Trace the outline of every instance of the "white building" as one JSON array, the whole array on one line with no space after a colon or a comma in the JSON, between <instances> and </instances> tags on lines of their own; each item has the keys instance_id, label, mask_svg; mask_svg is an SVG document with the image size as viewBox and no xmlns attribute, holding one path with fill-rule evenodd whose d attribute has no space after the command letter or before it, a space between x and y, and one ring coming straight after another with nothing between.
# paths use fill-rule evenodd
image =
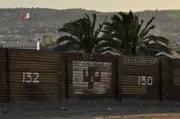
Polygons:
<instances>
[{"instance_id":1,"label":"white building","mask_svg":"<svg viewBox=\"0 0 180 119\"><path fill-rule=\"evenodd\" d=\"M33 41L38 42L43 45L44 45L44 34L35 34L33 40Z\"/></svg>"},{"instance_id":2,"label":"white building","mask_svg":"<svg viewBox=\"0 0 180 119\"><path fill-rule=\"evenodd\" d=\"M7 48L20 49L25 49L36 50L40 50L40 43L38 42L7 42L2 45L4 47L2 48Z\"/></svg>"}]
</instances>

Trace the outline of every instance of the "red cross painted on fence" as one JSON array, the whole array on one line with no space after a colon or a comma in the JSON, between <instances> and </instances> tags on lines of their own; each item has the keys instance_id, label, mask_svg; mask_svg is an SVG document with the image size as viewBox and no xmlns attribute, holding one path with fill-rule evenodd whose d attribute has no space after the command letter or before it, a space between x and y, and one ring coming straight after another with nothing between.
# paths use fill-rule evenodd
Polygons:
<instances>
[{"instance_id":1,"label":"red cross painted on fence","mask_svg":"<svg viewBox=\"0 0 180 119\"><path fill-rule=\"evenodd\" d=\"M84 77L84 82L88 82L88 87L89 89L93 89L94 87L94 82L101 82L101 71L99 71L97 72L97 67L88 67L88 77L86 74L86 69L84 69L84 75L83 73ZM95 73L99 73L98 74L98 76L95 76Z\"/></svg>"}]
</instances>

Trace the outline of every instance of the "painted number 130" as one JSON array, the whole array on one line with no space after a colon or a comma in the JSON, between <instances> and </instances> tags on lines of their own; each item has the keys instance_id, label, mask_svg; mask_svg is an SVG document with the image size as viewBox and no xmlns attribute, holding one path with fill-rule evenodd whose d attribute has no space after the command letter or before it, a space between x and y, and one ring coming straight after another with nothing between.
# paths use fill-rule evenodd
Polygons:
<instances>
[{"instance_id":1,"label":"painted number 130","mask_svg":"<svg viewBox=\"0 0 180 119\"><path fill-rule=\"evenodd\" d=\"M38 77L39 79L39 73L23 72L23 83L39 83Z\"/></svg>"},{"instance_id":2,"label":"painted number 130","mask_svg":"<svg viewBox=\"0 0 180 119\"><path fill-rule=\"evenodd\" d=\"M145 86L145 85L149 86L153 85L153 78L150 76L138 76L138 85L142 85Z\"/></svg>"}]
</instances>

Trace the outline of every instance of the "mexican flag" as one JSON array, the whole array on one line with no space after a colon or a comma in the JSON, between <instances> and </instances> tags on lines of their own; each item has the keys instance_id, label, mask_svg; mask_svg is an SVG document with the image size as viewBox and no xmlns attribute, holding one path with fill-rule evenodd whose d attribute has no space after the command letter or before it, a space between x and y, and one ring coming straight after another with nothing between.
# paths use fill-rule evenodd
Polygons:
<instances>
[{"instance_id":1,"label":"mexican flag","mask_svg":"<svg viewBox=\"0 0 180 119\"><path fill-rule=\"evenodd\" d=\"M33 13L29 12L25 14L24 19L24 20L28 19L33 15L31 14Z\"/></svg>"}]
</instances>

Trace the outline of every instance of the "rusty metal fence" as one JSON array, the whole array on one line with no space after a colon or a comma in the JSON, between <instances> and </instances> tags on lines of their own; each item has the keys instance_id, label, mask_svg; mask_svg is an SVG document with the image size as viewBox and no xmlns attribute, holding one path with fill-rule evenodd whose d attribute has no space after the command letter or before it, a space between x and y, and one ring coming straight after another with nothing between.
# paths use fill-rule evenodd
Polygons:
<instances>
[{"instance_id":1,"label":"rusty metal fence","mask_svg":"<svg viewBox=\"0 0 180 119\"><path fill-rule=\"evenodd\" d=\"M113 56L98 54L92 55L92 54L72 53L66 53L68 54L64 54L66 61L66 73L68 74L66 78L67 82L67 92L68 98L80 98L84 99L101 98L111 98L115 99L116 97L117 92L116 71L117 56Z\"/></svg>"},{"instance_id":2,"label":"rusty metal fence","mask_svg":"<svg viewBox=\"0 0 180 119\"><path fill-rule=\"evenodd\" d=\"M165 99L172 100L180 100L180 60L176 59L170 59L172 60L167 60L168 67L165 67L168 69L167 73L167 77L169 78L167 78L165 83L163 84L165 85L164 90L165 93L164 94Z\"/></svg>"},{"instance_id":3,"label":"rusty metal fence","mask_svg":"<svg viewBox=\"0 0 180 119\"><path fill-rule=\"evenodd\" d=\"M9 76L10 80L9 85L10 85L9 92L9 99L10 101L19 100L32 100L36 101L49 100L55 100L60 99L62 95L61 88L61 81L62 81L60 77L61 73L61 58L59 54L57 53L50 52L46 52L26 50L12 50L10 49L8 55L9 53L9 61L8 59L9 67Z\"/></svg>"},{"instance_id":4,"label":"rusty metal fence","mask_svg":"<svg viewBox=\"0 0 180 119\"><path fill-rule=\"evenodd\" d=\"M0 102L4 102L8 100L9 100L8 94L9 90L8 92L9 87L7 86L9 86L8 79L9 75L8 77L8 58L7 60L8 56L7 49L0 49Z\"/></svg>"},{"instance_id":5,"label":"rusty metal fence","mask_svg":"<svg viewBox=\"0 0 180 119\"><path fill-rule=\"evenodd\" d=\"M130 56L122 57L110 55L94 54L72 53L63 53L39 51L29 50L7 49L0 49L0 102L8 101L23 100L36 101L57 100L74 98L87 99L108 98L121 100L127 98L137 99L156 100L180 100L180 60L168 59L159 59L151 57L132 57Z\"/></svg>"},{"instance_id":6,"label":"rusty metal fence","mask_svg":"<svg viewBox=\"0 0 180 119\"><path fill-rule=\"evenodd\" d=\"M142 99L160 99L160 78L159 73L160 75L159 68L159 63L157 59L158 58L146 57L121 57L119 63L119 79L118 87L119 91L118 96L119 99L127 98Z\"/></svg>"}]
</instances>

